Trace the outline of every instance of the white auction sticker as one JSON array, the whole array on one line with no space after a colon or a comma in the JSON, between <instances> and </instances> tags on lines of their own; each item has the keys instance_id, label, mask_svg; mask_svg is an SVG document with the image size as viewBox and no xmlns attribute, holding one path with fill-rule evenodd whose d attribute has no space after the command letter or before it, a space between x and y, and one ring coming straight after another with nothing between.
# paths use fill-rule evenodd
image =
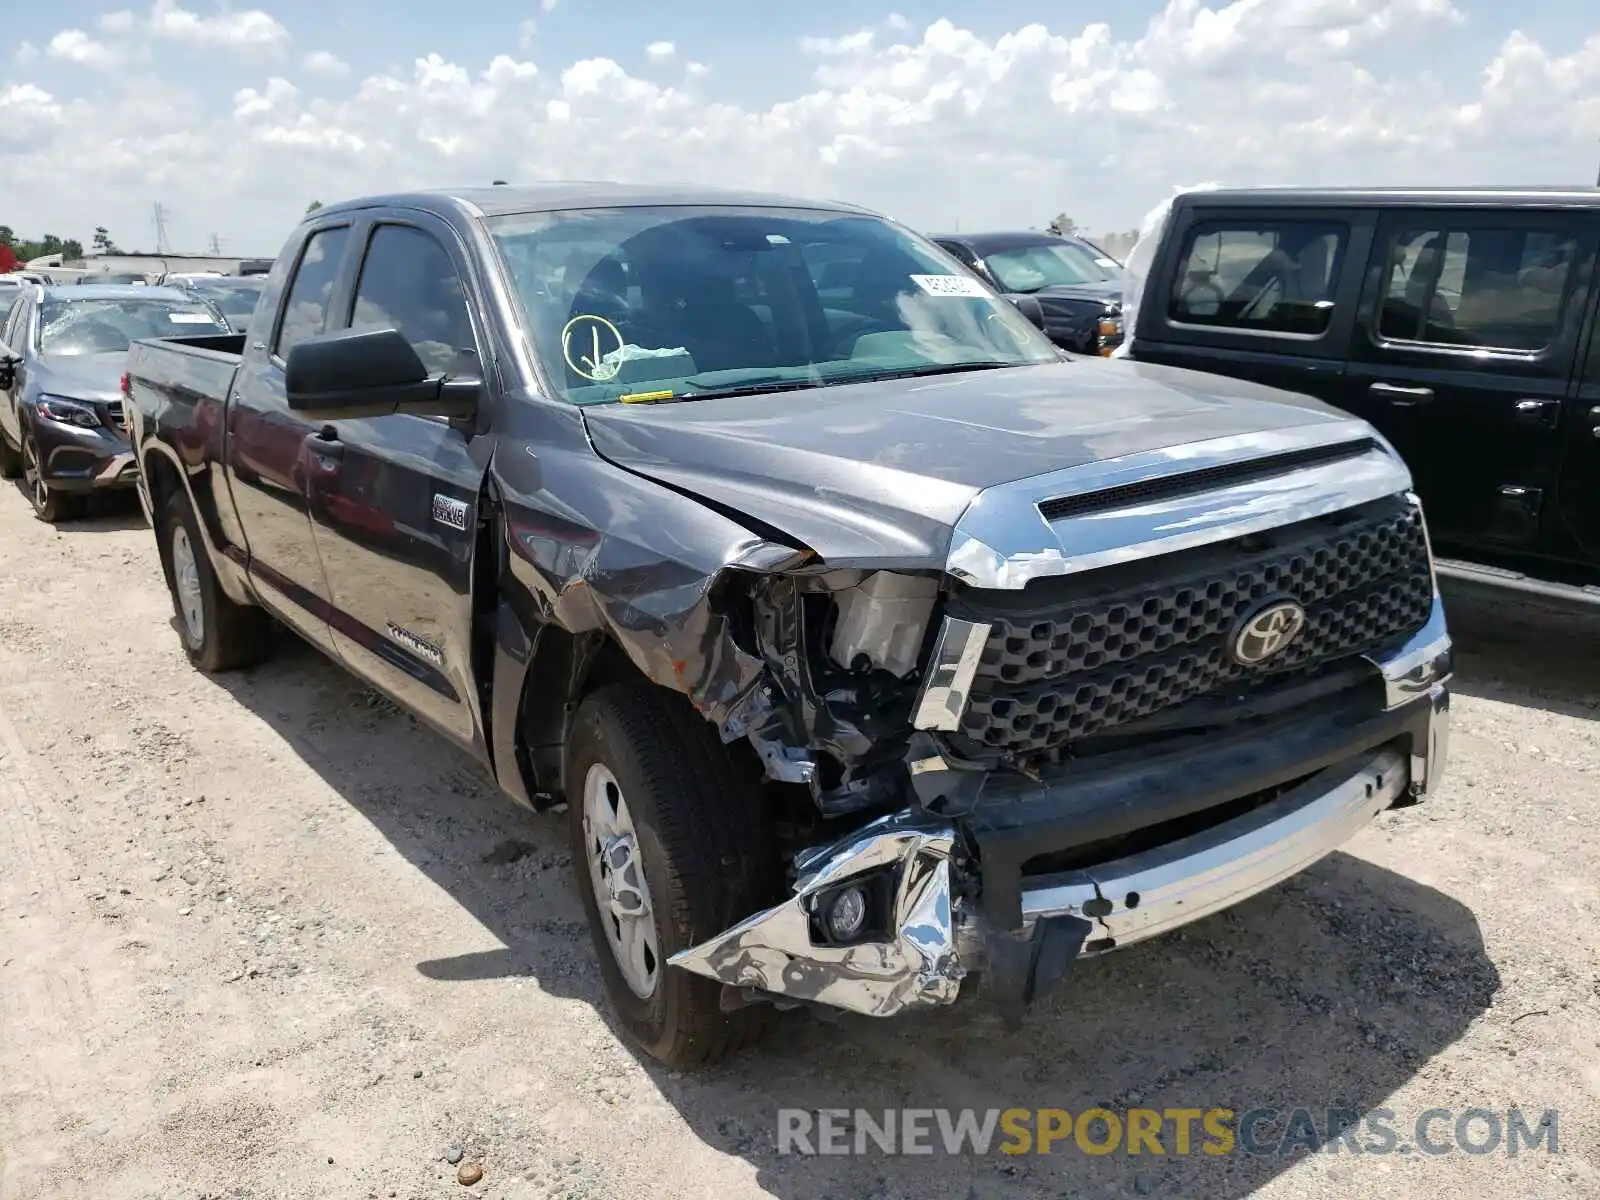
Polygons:
<instances>
[{"instance_id":1,"label":"white auction sticker","mask_svg":"<svg viewBox=\"0 0 1600 1200\"><path fill-rule=\"evenodd\" d=\"M173 323L188 324L214 324L214 320L205 313L192 313L175 312L167 314L169 321Z\"/></svg>"},{"instance_id":2,"label":"white auction sticker","mask_svg":"<svg viewBox=\"0 0 1600 1200\"><path fill-rule=\"evenodd\" d=\"M910 275L911 280L925 293L933 296L986 298L989 293L977 279L962 275Z\"/></svg>"}]
</instances>

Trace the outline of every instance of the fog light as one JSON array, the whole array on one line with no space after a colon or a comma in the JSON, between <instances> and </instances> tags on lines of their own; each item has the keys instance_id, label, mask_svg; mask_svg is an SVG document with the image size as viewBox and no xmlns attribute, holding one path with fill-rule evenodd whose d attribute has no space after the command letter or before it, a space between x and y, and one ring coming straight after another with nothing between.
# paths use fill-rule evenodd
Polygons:
<instances>
[{"instance_id":1,"label":"fog light","mask_svg":"<svg viewBox=\"0 0 1600 1200\"><path fill-rule=\"evenodd\" d=\"M847 941L856 936L864 926L868 909L866 893L862 887L858 885L842 889L832 898L827 911L826 920L829 936L836 941Z\"/></svg>"}]
</instances>

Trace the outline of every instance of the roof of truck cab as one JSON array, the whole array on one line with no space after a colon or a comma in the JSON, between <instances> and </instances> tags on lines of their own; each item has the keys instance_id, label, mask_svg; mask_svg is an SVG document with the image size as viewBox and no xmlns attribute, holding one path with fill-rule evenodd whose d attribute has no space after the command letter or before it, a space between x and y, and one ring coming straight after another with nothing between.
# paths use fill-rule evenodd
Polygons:
<instances>
[{"instance_id":1,"label":"roof of truck cab","mask_svg":"<svg viewBox=\"0 0 1600 1200\"><path fill-rule=\"evenodd\" d=\"M712 206L798 208L870 215L869 210L840 202L792 197L767 193L705 187L697 185L645 185L599 182L559 182L435 190L366 197L327 205L307 215L312 218L375 207L393 207L419 209L447 217L460 214L488 217L557 210L695 205Z\"/></svg>"},{"instance_id":2,"label":"roof of truck cab","mask_svg":"<svg viewBox=\"0 0 1600 1200\"><path fill-rule=\"evenodd\" d=\"M1010 249L1043 245L1068 244L1087 244L1085 240L1074 235L1058 235L1048 231L1034 230L1011 230L968 233L937 233L926 235L932 240L938 242L953 242L967 246L980 254L988 254Z\"/></svg>"},{"instance_id":3,"label":"roof of truck cab","mask_svg":"<svg viewBox=\"0 0 1600 1200\"><path fill-rule=\"evenodd\" d=\"M1304 205L1332 205L1351 207L1395 205L1509 205L1577 207L1600 206L1600 188L1589 186L1496 186L1472 187L1337 187L1315 188L1289 187L1261 187L1201 190L1184 193L1182 199L1210 205L1248 206L1258 204L1293 206Z\"/></svg>"}]
</instances>

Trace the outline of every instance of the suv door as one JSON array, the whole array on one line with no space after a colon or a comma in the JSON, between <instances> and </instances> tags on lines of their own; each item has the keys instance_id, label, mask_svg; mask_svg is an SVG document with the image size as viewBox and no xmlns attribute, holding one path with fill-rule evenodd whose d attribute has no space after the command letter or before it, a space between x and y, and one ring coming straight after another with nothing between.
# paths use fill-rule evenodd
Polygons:
<instances>
[{"instance_id":1,"label":"suv door","mask_svg":"<svg viewBox=\"0 0 1600 1200\"><path fill-rule=\"evenodd\" d=\"M1568 389L1594 266L1597 226L1588 213L1451 208L1390 210L1379 225L1346 376L1343 406L1366 417L1392 440L1410 465L1436 541L1456 546L1536 552L1558 532L1555 508Z\"/></svg>"},{"instance_id":2,"label":"suv door","mask_svg":"<svg viewBox=\"0 0 1600 1200\"><path fill-rule=\"evenodd\" d=\"M22 360L14 365L9 386L0 392L0 433L12 447L21 448L21 431L16 402L22 392L27 374L32 312L35 303L31 295L23 294L12 304L0 329L0 352L8 352Z\"/></svg>"},{"instance_id":3,"label":"suv door","mask_svg":"<svg viewBox=\"0 0 1600 1200\"><path fill-rule=\"evenodd\" d=\"M1207 205L1203 199L1181 203L1172 214L1172 228L1152 269L1146 300L1139 309L1134 358L1228 375L1337 403L1342 395L1341 378L1361 288L1361 270L1371 242L1372 214L1359 209L1329 209L1298 205L1257 206Z\"/></svg>"},{"instance_id":4,"label":"suv door","mask_svg":"<svg viewBox=\"0 0 1600 1200\"><path fill-rule=\"evenodd\" d=\"M478 532L479 498L490 450L490 438L475 436L472 422L400 414L348 420L326 427L309 483L315 536L330 590L333 643L349 666L464 745L483 752L482 725L472 666L472 581ZM352 297L332 327L399 329L433 373L480 378L486 330L475 324L470 260L447 224L424 213L377 217L357 234L364 247Z\"/></svg>"},{"instance_id":5,"label":"suv door","mask_svg":"<svg viewBox=\"0 0 1600 1200\"><path fill-rule=\"evenodd\" d=\"M265 328L252 330L227 409L227 466L232 495L249 553L249 572L275 614L318 645L328 646L328 591L311 528L307 502L307 477L311 454L307 443L318 429L287 408L283 360L293 344L324 331L338 295L342 269L351 250L351 227L348 220L314 227L301 244L293 271L283 288L283 299Z\"/></svg>"}]
</instances>

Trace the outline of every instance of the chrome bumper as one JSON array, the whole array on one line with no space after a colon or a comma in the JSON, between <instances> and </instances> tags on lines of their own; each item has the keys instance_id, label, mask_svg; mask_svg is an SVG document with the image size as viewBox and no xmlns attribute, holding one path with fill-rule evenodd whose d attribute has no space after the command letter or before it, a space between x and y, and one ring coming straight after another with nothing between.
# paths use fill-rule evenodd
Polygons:
<instances>
[{"instance_id":1,"label":"chrome bumper","mask_svg":"<svg viewBox=\"0 0 1600 1200\"><path fill-rule=\"evenodd\" d=\"M954 1003L968 971L983 969L985 939L978 912L967 907L968 880L953 855L959 839L955 826L912 808L872 822L838 843L800 855L794 896L671 958L671 964L732 986L882 1017ZM1027 879L1022 898L1024 929L1048 918L1071 916L1091 924L1094 931L1077 952L1086 957L1166 932L1249 898L1302 870L1342 845L1389 807L1418 799L1438 787L1447 759L1452 652L1441 603L1437 597L1429 623L1401 647L1371 661L1383 678L1390 710L1428 698L1426 736L1415 738L1410 759L1388 748L1322 771L1288 793L1235 819L1129 857L1077 871ZM877 939L847 946L828 945L816 935L819 905L846 881L888 876L888 926Z\"/></svg>"}]
</instances>

